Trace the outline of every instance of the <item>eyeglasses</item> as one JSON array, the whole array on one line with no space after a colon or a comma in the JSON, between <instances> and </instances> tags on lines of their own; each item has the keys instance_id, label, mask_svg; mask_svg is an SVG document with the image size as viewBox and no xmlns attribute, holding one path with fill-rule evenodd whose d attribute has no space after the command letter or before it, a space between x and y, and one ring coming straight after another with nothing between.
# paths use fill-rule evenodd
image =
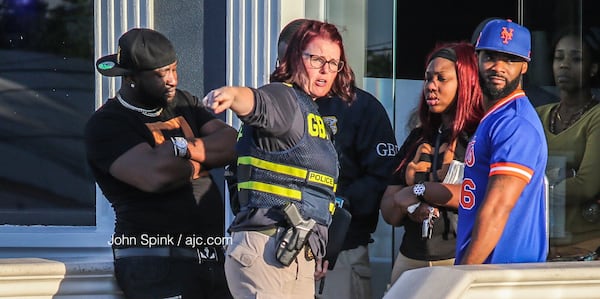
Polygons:
<instances>
[{"instance_id":1,"label":"eyeglasses","mask_svg":"<svg viewBox=\"0 0 600 299\"><path fill-rule=\"evenodd\" d=\"M330 73L331 72L339 72L343 69L344 65L344 61L332 59L328 61L325 57L304 52L303 55L309 58L310 63L311 67L315 69L319 69L322 68L327 62Z\"/></svg>"}]
</instances>

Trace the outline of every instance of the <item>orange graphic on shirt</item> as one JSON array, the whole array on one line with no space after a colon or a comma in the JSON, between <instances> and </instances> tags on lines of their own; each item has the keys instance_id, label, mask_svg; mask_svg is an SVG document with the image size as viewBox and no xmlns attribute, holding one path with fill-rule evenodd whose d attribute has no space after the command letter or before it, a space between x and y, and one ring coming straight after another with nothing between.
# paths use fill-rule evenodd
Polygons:
<instances>
[{"instance_id":1,"label":"orange graphic on shirt","mask_svg":"<svg viewBox=\"0 0 600 299\"><path fill-rule=\"evenodd\" d=\"M422 143L418 148L412 161L407 164L405 176L406 182L408 186L415 184L415 175L418 173L427 173L429 181L434 181L431 171L435 148L427 143ZM438 180L443 181L446 175L454 156L456 145L456 140L451 145L444 143L440 145L439 154L438 159L442 158L442 166L437 171Z\"/></svg>"},{"instance_id":2,"label":"orange graphic on shirt","mask_svg":"<svg viewBox=\"0 0 600 299\"><path fill-rule=\"evenodd\" d=\"M148 128L153 136L156 145L162 144L171 137L184 137L189 140L195 138L194 134L187 120L183 116L179 116L166 121L162 121L150 123L146 123L147 128ZM200 177L206 176L210 173L206 170L202 170L201 164L196 161L190 160L193 168L193 179L196 179Z\"/></svg>"},{"instance_id":3,"label":"orange graphic on shirt","mask_svg":"<svg viewBox=\"0 0 600 299\"><path fill-rule=\"evenodd\" d=\"M156 144L162 144L167 138L181 136L182 132L184 138L189 139L194 138L194 134L190 126L183 116L179 116L163 122L146 123L146 125L151 132L155 140Z\"/></svg>"}]
</instances>

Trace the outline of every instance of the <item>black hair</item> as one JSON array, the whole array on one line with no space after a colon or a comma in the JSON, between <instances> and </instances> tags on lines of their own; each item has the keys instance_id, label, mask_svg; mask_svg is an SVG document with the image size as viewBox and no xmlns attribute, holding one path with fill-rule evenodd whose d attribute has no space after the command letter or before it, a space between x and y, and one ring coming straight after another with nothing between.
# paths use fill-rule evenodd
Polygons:
<instances>
[{"instance_id":1,"label":"black hair","mask_svg":"<svg viewBox=\"0 0 600 299\"><path fill-rule=\"evenodd\" d=\"M578 25L574 25L565 27L558 31L557 31L552 40L552 49L554 50L561 39L566 36L575 36L581 39L582 43L589 50L591 63L594 63L600 65L600 28L596 27L591 27L589 28ZM600 87L600 75L598 73L592 77L590 81L590 85L595 88Z\"/></svg>"}]
</instances>

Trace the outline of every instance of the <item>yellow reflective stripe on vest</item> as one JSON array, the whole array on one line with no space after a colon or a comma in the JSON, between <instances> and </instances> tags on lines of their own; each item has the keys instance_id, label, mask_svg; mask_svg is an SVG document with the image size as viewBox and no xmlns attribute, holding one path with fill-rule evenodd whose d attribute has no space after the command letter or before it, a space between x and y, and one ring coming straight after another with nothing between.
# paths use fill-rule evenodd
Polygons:
<instances>
[{"instance_id":1,"label":"yellow reflective stripe on vest","mask_svg":"<svg viewBox=\"0 0 600 299\"><path fill-rule=\"evenodd\" d=\"M247 182L242 182L237 185L239 189L247 189L269 193L289 198L300 201L302 199L300 191L276 185L261 182L253 181L249 181Z\"/></svg>"},{"instance_id":2,"label":"yellow reflective stripe on vest","mask_svg":"<svg viewBox=\"0 0 600 299\"><path fill-rule=\"evenodd\" d=\"M333 177L323 174L309 171L303 168L285 165L272 162L248 156L238 157L238 164L245 165L250 165L255 167L286 175L291 176L298 178L307 180L307 181L324 185L330 187L335 191L336 187L335 180Z\"/></svg>"},{"instance_id":3,"label":"yellow reflective stripe on vest","mask_svg":"<svg viewBox=\"0 0 600 299\"><path fill-rule=\"evenodd\" d=\"M247 165L251 165L255 167L268 170L274 172L296 177L302 179L306 178L308 172L306 169L290 166L280 164L271 162L253 157L246 156L244 157L238 157L238 164Z\"/></svg>"},{"instance_id":4,"label":"yellow reflective stripe on vest","mask_svg":"<svg viewBox=\"0 0 600 299\"><path fill-rule=\"evenodd\" d=\"M263 192L272 194L293 199L298 201L302 200L300 191L271 184L264 183L255 181L249 181L237 184L238 189L245 189ZM331 202L329 204L329 211L332 216L336 208L335 203Z\"/></svg>"}]
</instances>

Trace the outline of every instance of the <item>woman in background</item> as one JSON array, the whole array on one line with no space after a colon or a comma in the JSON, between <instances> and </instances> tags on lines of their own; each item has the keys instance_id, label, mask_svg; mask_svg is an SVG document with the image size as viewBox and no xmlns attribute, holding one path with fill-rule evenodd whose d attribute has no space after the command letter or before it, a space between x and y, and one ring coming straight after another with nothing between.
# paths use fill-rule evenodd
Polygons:
<instances>
[{"instance_id":1,"label":"woman in background","mask_svg":"<svg viewBox=\"0 0 600 299\"><path fill-rule=\"evenodd\" d=\"M559 103L544 105L537 109L543 123L549 149L549 159L546 172L550 185L550 249L548 259L557 261L594 259L595 252L600 245L600 212L597 200L600 195L600 118L600 105L591 88L598 87L598 73L600 65L599 39L590 31L582 31L576 28L567 30L560 34L554 47L553 72L560 99Z\"/></svg>"}]
</instances>

